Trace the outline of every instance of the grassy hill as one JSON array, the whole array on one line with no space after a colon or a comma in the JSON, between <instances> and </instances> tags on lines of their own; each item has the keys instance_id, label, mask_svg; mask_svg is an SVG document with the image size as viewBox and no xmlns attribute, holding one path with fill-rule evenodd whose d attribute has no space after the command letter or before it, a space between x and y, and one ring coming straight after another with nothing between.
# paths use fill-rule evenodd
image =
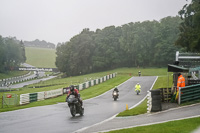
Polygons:
<instances>
[{"instance_id":1,"label":"grassy hill","mask_svg":"<svg viewBox=\"0 0 200 133\"><path fill-rule=\"evenodd\" d=\"M26 63L27 63L34 66L39 67L52 68L56 68L55 64L56 56L56 51L55 49L39 48L29 47L25 47L26 57L27 58Z\"/></svg>"}]
</instances>

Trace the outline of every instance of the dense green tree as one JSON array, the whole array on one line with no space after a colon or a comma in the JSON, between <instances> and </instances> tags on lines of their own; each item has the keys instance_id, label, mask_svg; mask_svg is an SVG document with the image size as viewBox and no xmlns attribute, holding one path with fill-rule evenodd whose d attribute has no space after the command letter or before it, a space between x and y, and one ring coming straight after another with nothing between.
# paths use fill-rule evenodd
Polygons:
<instances>
[{"instance_id":1,"label":"dense green tree","mask_svg":"<svg viewBox=\"0 0 200 133\"><path fill-rule=\"evenodd\" d=\"M176 40L176 44L181 46L187 49L187 51L194 52L199 52L200 50L200 0L192 0L190 4L188 5L186 4L179 12L179 14L183 20L183 21L180 26L180 32L181 32L177 41Z\"/></svg>"},{"instance_id":2,"label":"dense green tree","mask_svg":"<svg viewBox=\"0 0 200 133\"><path fill-rule=\"evenodd\" d=\"M60 71L65 72L68 76L73 75L85 74L88 73L107 70L120 67L142 67L157 66L161 67L173 62L175 57L175 51L179 50L180 52L180 47L175 46L174 43L178 36L179 32L178 27L181 21L180 17L166 17L159 21L149 21L130 23L118 27L112 26L106 27L102 30L98 29L94 32L89 30L90 29L85 29L79 34L70 39L70 41L64 44L60 44L57 48L57 52L56 65Z\"/></svg>"},{"instance_id":3,"label":"dense green tree","mask_svg":"<svg viewBox=\"0 0 200 133\"><path fill-rule=\"evenodd\" d=\"M182 21L181 20L178 16L174 17L169 17L171 16L164 18L160 20L160 24L158 36L157 37L159 41L158 42L155 47L156 51L155 53L155 57L157 64L155 65L162 66L167 65L169 63L173 63L175 56L174 56L176 51L183 51L183 50L180 46L176 46L174 45L176 40L177 40L179 32L179 28L178 30L179 25Z\"/></svg>"},{"instance_id":4,"label":"dense green tree","mask_svg":"<svg viewBox=\"0 0 200 133\"><path fill-rule=\"evenodd\" d=\"M21 61L24 62L26 61L25 51L25 47L23 41L21 39L20 43L21 49L22 54L21 52L21 59L22 57Z\"/></svg>"},{"instance_id":5,"label":"dense green tree","mask_svg":"<svg viewBox=\"0 0 200 133\"><path fill-rule=\"evenodd\" d=\"M56 54L57 54L56 62L56 66L58 67L60 71L67 73L67 75L74 75L83 74L87 73L92 72L93 68L92 63L92 57L94 49L93 36L94 32L89 31L89 29L85 29L78 35L73 37L70 41L63 45L58 46Z\"/></svg>"},{"instance_id":6,"label":"dense green tree","mask_svg":"<svg viewBox=\"0 0 200 133\"><path fill-rule=\"evenodd\" d=\"M0 72L4 72L5 70L5 51L6 53L5 48L5 44L3 40L2 36L0 36Z\"/></svg>"},{"instance_id":7,"label":"dense green tree","mask_svg":"<svg viewBox=\"0 0 200 133\"><path fill-rule=\"evenodd\" d=\"M97 31L95 37L95 49L93 58L92 62L95 70L106 70L116 68L120 65L121 61L121 55L119 39L121 35L121 29L120 27L110 26L105 28L101 30L99 30Z\"/></svg>"},{"instance_id":8,"label":"dense green tree","mask_svg":"<svg viewBox=\"0 0 200 133\"><path fill-rule=\"evenodd\" d=\"M22 63L24 63L26 59L25 55L25 51L24 46L21 42L15 39L17 38L10 38L12 37L6 38L4 38L0 36L0 72L5 72L6 70L10 70L14 68L12 67L16 67L18 66Z\"/></svg>"}]
</instances>

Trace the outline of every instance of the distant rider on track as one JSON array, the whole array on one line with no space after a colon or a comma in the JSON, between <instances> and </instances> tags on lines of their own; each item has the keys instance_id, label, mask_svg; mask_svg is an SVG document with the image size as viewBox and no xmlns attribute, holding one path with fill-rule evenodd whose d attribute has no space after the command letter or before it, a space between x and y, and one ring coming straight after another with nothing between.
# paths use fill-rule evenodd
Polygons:
<instances>
[{"instance_id":1,"label":"distant rider on track","mask_svg":"<svg viewBox=\"0 0 200 133\"><path fill-rule=\"evenodd\" d=\"M141 89L141 87L139 83L138 82L135 86L135 92L139 91L139 93L136 94L139 94L140 93Z\"/></svg>"}]
</instances>

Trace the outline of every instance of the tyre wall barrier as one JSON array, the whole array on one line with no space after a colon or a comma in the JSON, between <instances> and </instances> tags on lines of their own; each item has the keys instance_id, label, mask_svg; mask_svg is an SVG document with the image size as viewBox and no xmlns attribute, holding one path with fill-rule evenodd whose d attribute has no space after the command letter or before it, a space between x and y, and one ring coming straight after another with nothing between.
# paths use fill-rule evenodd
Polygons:
<instances>
[{"instance_id":1,"label":"tyre wall barrier","mask_svg":"<svg viewBox=\"0 0 200 133\"><path fill-rule=\"evenodd\" d=\"M200 99L200 84L195 84L197 85L192 85L184 87L181 88L180 86L179 91L179 98L178 103L180 104L184 102L191 101L195 100Z\"/></svg>"},{"instance_id":2,"label":"tyre wall barrier","mask_svg":"<svg viewBox=\"0 0 200 133\"><path fill-rule=\"evenodd\" d=\"M155 112L163 110L162 109L161 100L160 89L155 89L157 90L151 90L151 95L152 101L151 99L152 104L151 102L152 105L151 108L151 112Z\"/></svg>"},{"instance_id":3,"label":"tyre wall barrier","mask_svg":"<svg viewBox=\"0 0 200 133\"><path fill-rule=\"evenodd\" d=\"M44 94L44 99L46 99L59 96L62 95L63 95L63 89L57 89L55 90L45 91Z\"/></svg>"},{"instance_id":4,"label":"tyre wall barrier","mask_svg":"<svg viewBox=\"0 0 200 133\"><path fill-rule=\"evenodd\" d=\"M36 93L29 93L29 99L30 101L28 102L32 102L37 101L38 94Z\"/></svg>"},{"instance_id":5,"label":"tyre wall barrier","mask_svg":"<svg viewBox=\"0 0 200 133\"><path fill-rule=\"evenodd\" d=\"M35 101L39 101L54 97L58 96L63 95L63 89L58 89L54 90L41 92L32 93L22 94L20 96L20 105L25 104L27 104Z\"/></svg>"},{"instance_id":6,"label":"tyre wall barrier","mask_svg":"<svg viewBox=\"0 0 200 133\"><path fill-rule=\"evenodd\" d=\"M97 80L92 80L91 82L91 86L94 86L94 81L95 81Z\"/></svg>"},{"instance_id":7,"label":"tyre wall barrier","mask_svg":"<svg viewBox=\"0 0 200 133\"><path fill-rule=\"evenodd\" d=\"M76 84L76 88L79 90L82 90L90 87L101 83L109 79L116 77L116 73L112 73L114 74L110 74L97 79L91 80L81 84L77 85Z\"/></svg>"},{"instance_id":8,"label":"tyre wall barrier","mask_svg":"<svg viewBox=\"0 0 200 133\"><path fill-rule=\"evenodd\" d=\"M20 97L20 105L25 104L31 103L30 102L30 100L29 93L25 94L21 94Z\"/></svg>"}]
</instances>

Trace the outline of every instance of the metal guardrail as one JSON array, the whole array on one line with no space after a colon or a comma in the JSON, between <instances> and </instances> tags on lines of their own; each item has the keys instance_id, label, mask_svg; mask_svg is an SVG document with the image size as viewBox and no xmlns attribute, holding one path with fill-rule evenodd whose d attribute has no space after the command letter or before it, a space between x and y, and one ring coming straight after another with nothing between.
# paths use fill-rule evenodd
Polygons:
<instances>
[{"instance_id":1,"label":"metal guardrail","mask_svg":"<svg viewBox=\"0 0 200 133\"><path fill-rule=\"evenodd\" d=\"M192 85L184 87L181 88L180 86L179 91L179 98L178 103L180 104L184 102L191 101L195 100L200 99L200 84L194 84L196 85Z\"/></svg>"}]
</instances>

